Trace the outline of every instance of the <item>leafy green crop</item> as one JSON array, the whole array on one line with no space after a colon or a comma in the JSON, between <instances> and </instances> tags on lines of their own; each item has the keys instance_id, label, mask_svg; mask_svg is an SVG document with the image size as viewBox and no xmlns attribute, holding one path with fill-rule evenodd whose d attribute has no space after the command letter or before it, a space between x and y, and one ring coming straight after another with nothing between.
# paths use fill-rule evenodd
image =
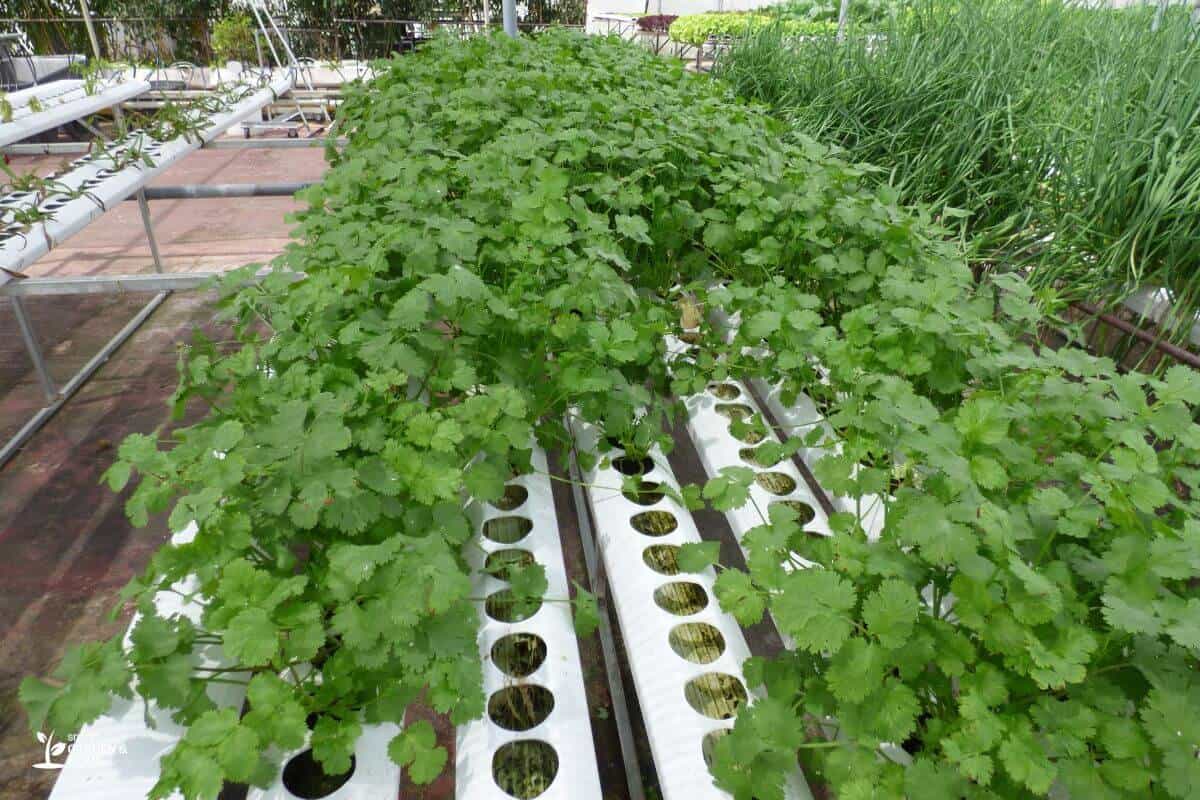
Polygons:
<instances>
[{"instance_id":1,"label":"leafy green crop","mask_svg":"<svg viewBox=\"0 0 1200 800\"><path fill-rule=\"evenodd\" d=\"M20 692L33 724L70 732L133 693L172 711L188 732L164 761L154 796L212 797L225 779L264 783L279 773L276 753L302 746L310 724L314 756L330 773L344 769L363 723L398 721L419 692L458 723L483 713L476 615L462 551L473 535L462 501L499 499L511 473L530 470L529 444L568 449L568 414L595 424L636 452L669 445L677 399L720 379L760 376L815 395L844 448L821 463L820 478L839 494L881 493L904 463L882 540L868 546L852 515L834 517L839 534L810 554L826 568L786 571L781 565L812 544L791 512L774 510L747 542L750 572L723 571L717 585L721 604L748 625L770 610L797 650L747 667L748 678L770 690L717 746L713 774L740 799L774 797L797 752L844 797L904 794L906 782L930 797L1043 797L1056 780L1080 798L1133 793L1186 797L1200 734L1185 712L1195 702L1197 517L1191 498L1200 439L1192 421L1200 391L1191 372L1173 372L1162 380L1115 375L1112 365L1073 350L1041 354L1018 337L1040 318L1023 283L979 284L924 211L907 212L865 175L726 92L630 44L551 31L534 39L445 40L381 66L373 84L349 89L338 123L348 141L297 217L297 240L263 282L246 287L254 266L229 277L223 304L237 325L237 347L197 339L181 362L175 410L203 403L209 417L168 437L129 436L105 477L116 491L137 477L126 511L137 526L166 511L173 529L197 522L194 542L164 547L126 594L142 611L126 651L120 638L72 650L50 681L26 679ZM679 332L682 306L741 314L733 341L703 325L694 362L665 365L664 335ZM416 782L431 780L448 760L425 725L403 731L388 750ZM151 598L186 580L204 611L197 621L156 616ZM710 480L702 494L719 509L745 502L748 470ZM205 691L216 680L246 683L249 709L216 708ZM517 602L533 601L546 587L537 565L507 572ZM212 644L234 662L221 671L193 667L191 652ZM907 771L876 755L883 741L918 753ZM701 568L716 556L704 545L680 552L681 567ZM595 624L595 602L577 591L577 624ZM735 432L762 435L762 421L736 420ZM828 737L829 716L844 736Z\"/></svg>"},{"instance_id":2,"label":"leafy green crop","mask_svg":"<svg viewBox=\"0 0 1200 800\"><path fill-rule=\"evenodd\" d=\"M765 13L729 12L708 12L681 16L671 23L669 30L670 37L677 41L699 46L714 37L740 37L766 27L777 27L785 37L826 35L836 31L836 25L826 21L820 21L781 16Z\"/></svg>"}]
</instances>

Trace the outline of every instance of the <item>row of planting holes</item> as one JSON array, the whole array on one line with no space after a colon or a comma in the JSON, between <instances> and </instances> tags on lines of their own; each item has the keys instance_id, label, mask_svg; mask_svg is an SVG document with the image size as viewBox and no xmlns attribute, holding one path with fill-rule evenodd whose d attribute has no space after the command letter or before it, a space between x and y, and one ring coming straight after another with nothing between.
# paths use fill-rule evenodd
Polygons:
<instances>
[{"instance_id":1,"label":"row of planting holes","mask_svg":"<svg viewBox=\"0 0 1200 800\"><path fill-rule=\"evenodd\" d=\"M764 463L757 455L755 446L760 444L767 436L757 427L750 430L742 437L736 437L730 429L730 435L751 446L739 449L739 457L756 471L755 480L759 486L772 495L783 498L797 491L797 482L785 473L771 470L775 463ZM709 386L709 392L720 401L715 407L716 412L730 420L731 428L734 421L748 421L756 415L749 405L737 401L742 397L742 390L734 384L722 383ZM799 524L803 527L815 519L816 514L812 506L805 502L793 499L772 500L772 504L782 503L796 512ZM804 531L808 535L814 537L824 536L818 532ZM756 419L761 428L762 419ZM799 555L807 557L802 551Z\"/></svg>"},{"instance_id":2,"label":"row of planting holes","mask_svg":"<svg viewBox=\"0 0 1200 800\"><path fill-rule=\"evenodd\" d=\"M731 720L747 699L747 693L740 679L727 673L707 672L689 681L684 687L684 697L694 710L710 719ZM724 653L726 645L720 630L706 622L684 622L671 629L668 641L673 651L686 661L698 664L710 664ZM689 581L674 581L659 586L654 593L655 603L670 614L682 617L697 614L708 606L709 599L702 585ZM648 510L631 516L630 524L637 532L651 539L668 535L678 528L678 520L671 511ZM643 563L657 573L670 577L678 575L677 545L652 544L643 549ZM642 479L635 490L622 492L628 500L643 506L653 506L664 498L660 483ZM650 458L638 459L623 455L613 459L613 467L625 476L649 476L656 467ZM727 733L728 728L719 728L706 734L702 741L702 753L706 763L711 765L712 751L718 739ZM609 438L610 444L620 449L620 441Z\"/></svg>"},{"instance_id":3,"label":"row of planting holes","mask_svg":"<svg viewBox=\"0 0 1200 800\"><path fill-rule=\"evenodd\" d=\"M487 707L489 719L501 728L518 732L530 730L545 721L554 709L554 695L547 687L520 682L538 669L547 658L547 645L540 636L526 631L504 635L491 647L491 662L514 682L490 696ZM558 755L549 743L535 739L524 739L503 744L493 755L492 770L493 780L506 793L521 800L529 800L544 793L553 782L558 770ZM508 588L490 594L485 601L485 614L501 622L516 623L530 619L539 609L542 603L519 601ZM516 545L532 531L533 523L528 516L508 515L485 520L482 530L483 536L501 545ZM483 570L497 578L507 581L510 569L520 569L535 563L530 551L515 546L489 552ZM519 484L507 485L503 497L492 504L504 513L518 510L528 500L528 491Z\"/></svg>"}]
</instances>

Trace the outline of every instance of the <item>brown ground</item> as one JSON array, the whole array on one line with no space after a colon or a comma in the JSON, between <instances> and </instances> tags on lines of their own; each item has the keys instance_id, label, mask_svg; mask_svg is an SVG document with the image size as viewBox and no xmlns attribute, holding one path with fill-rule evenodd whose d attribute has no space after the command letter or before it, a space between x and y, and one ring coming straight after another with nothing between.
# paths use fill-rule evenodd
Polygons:
<instances>
[{"instance_id":1,"label":"brown ground","mask_svg":"<svg viewBox=\"0 0 1200 800\"><path fill-rule=\"evenodd\" d=\"M67 645L118 633L128 624L129 610L109 621L120 588L140 569L167 534L164 520L154 520L145 530L132 530L122 512L122 500L97 483L121 439L129 433L153 431L169 419L164 401L175 385L176 346L198 328L215 334L210 298L198 292L172 295L116 354L0 473L0 796L7 800L46 797L55 774L29 768L40 751L14 698L18 682L29 673L44 673L58 661ZM161 201L150 206L161 250L169 271L214 270L272 258L288 239L284 214L297 206L291 199L256 198L247 200ZM56 380L65 381L148 300L149 296L36 298L26 302ZM135 202L115 209L26 271L34 275L148 272L153 267ZM324 167L320 148L284 150L204 151L193 154L159 178L158 183L276 182L319 179ZM0 299L0 437L6 440L42 403L41 392L20 342L9 303ZM14 168L45 167L58 159L15 159Z\"/></svg>"}]
</instances>

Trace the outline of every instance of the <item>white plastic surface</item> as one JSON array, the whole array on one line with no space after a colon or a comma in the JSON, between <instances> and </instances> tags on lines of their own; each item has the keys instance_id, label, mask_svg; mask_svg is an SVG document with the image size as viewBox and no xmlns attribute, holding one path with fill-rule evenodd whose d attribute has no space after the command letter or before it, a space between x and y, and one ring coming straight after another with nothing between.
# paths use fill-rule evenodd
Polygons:
<instances>
[{"instance_id":1,"label":"white plastic surface","mask_svg":"<svg viewBox=\"0 0 1200 800\"><path fill-rule=\"evenodd\" d=\"M5 146L81 118L85 117L149 91L150 83L137 80L99 86L93 94L87 94L83 81L62 81L33 88L40 91L28 90L8 95L8 100L13 106L12 122L0 123L0 147ZM30 107L29 98L37 95L42 110L36 112ZM27 95L19 105L12 99L18 95ZM60 84L72 84L60 88Z\"/></svg>"},{"instance_id":2,"label":"white plastic surface","mask_svg":"<svg viewBox=\"0 0 1200 800\"><path fill-rule=\"evenodd\" d=\"M514 544L498 543L480 535L467 548L464 554L472 569L475 595L482 598L508 587L508 583L482 570L489 553L515 548L529 551L544 569L548 584L547 599L530 618L512 624L487 617L483 602L478 603L481 625L478 642L484 665L484 690L487 697L508 686L531 685L546 687L554 696L553 710L543 722L525 731L509 731L495 724L486 716L458 727L456 754L456 797L465 800L512 800L498 787L491 773L495 751L509 742L534 739L549 743L559 756L556 778L538 800L599 800L601 792L579 651L569 603L559 601L568 597L568 584L562 553L559 530L545 454L535 446L532 461L535 472L508 482L525 488L529 495L522 504L507 511L473 501L467 509L478 531L488 519L510 516L524 517L532 521L532 530ZM546 643L546 659L526 678L509 677L491 659L491 647L504 636L515 633L533 633Z\"/></svg>"},{"instance_id":3,"label":"white plastic surface","mask_svg":"<svg viewBox=\"0 0 1200 800\"><path fill-rule=\"evenodd\" d=\"M146 796L159 777L159 758L173 748L185 730L172 721L168 712L160 710L153 703L149 707L149 715L156 725L153 729L146 724L146 708L139 696L132 700L117 700L109 714L83 728L70 748L70 753L50 794L50 800L138 800ZM159 616L169 617L178 614L198 622L203 608L198 603L187 603L177 594L165 592L156 596L155 603ZM209 696L221 707L240 707L244 694L243 688L233 684L209 684ZM209 645L195 651L197 665L219 667L226 663L218 646ZM174 544L183 544L195 537L196 527L191 525L171 538ZM175 587L184 594L195 590L194 579ZM128 630L137 624L136 615ZM126 645L130 644L127 632Z\"/></svg>"},{"instance_id":4,"label":"white plastic surface","mask_svg":"<svg viewBox=\"0 0 1200 800\"><path fill-rule=\"evenodd\" d=\"M597 465L583 474L594 520L597 543L602 556L620 626L631 673L664 800L727 800L729 795L715 786L702 753L705 734L731 727L734 721L713 719L692 708L685 696L685 684L706 673L722 673L736 677L744 686L741 665L751 654L737 621L720 609L713 591L715 574L710 567L701 573L660 574L643 561L643 550L654 545L679 545L702 541L691 514L666 495L651 506L633 502L621 492L623 475L611 466ZM670 630L683 623L705 622L720 631L726 648L714 661L702 665L685 659L670 646ZM656 589L675 581L698 584L708 598L707 606L692 615L678 616L657 605L654 598ZM631 525L632 516L653 509L672 513L679 525L667 535L646 536ZM641 480L679 488L666 458L657 449L650 454L655 469L641 476ZM574 423L576 437L582 450L592 450L598 434L592 427ZM798 767L785 792L788 798L811 798Z\"/></svg>"},{"instance_id":5,"label":"white plastic surface","mask_svg":"<svg viewBox=\"0 0 1200 800\"><path fill-rule=\"evenodd\" d=\"M11 209L27 203L27 198L19 194L0 199L0 265L11 270L19 270L33 263L50 249L76 233L117 203L130 196L182 157L215 138L232 126L257 113L261 108L292 87L293 81L291 74L281 73L274 78L269 86L259 89L238 102L229 110L212 116L198 137L182 137L163 143L145 139L144 148L154 162L154 167L131 165L114 172L109 159L84 157L75 161L73 169L57 179L69 189L86 187L91 195L68 200L60 196L53 196L39 203L40 207L54 212L54 217L19 236L12 222ZM0 272L0 285L6 281L7 276Z\"/></svg>"},{"instance_id":6,"label":"white plastic surface","mask_svg":"<svg viewBox=\"0 0 1200 800\"><path fill-rule=\"evenodd\" d=\"M330 794L323 796L322 800L375 800L398 797L401 770L390 758L387 751L389 742L401 731L400 726L390 723L365 726L355 746L355 760L354 771L347 782ZM248 800L301 800L284 786L281 777L265 790L251 787L247 796ZM303 748L295 753L303 752L308 748Z\"/></svg>"}]
</instances>

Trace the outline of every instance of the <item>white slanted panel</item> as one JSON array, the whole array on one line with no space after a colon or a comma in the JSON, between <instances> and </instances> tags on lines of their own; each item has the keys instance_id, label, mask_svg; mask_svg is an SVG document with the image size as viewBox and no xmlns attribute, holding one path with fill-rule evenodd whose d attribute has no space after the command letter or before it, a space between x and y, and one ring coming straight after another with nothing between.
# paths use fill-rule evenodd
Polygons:
<instances>
[{"instance_id":1,"label":"white slanted panel","mask_svg":"<svg viewBox=\"0 0 1200 800\"><path fill-rule=\"evenodd\" d=\"M699 573L680 573L674 559L678 546L702 541L691 514L657 487L679 488L666 458L656 448L644 463L623 456L622 450L611 450L612 464L599 463L584 473L595 530L619 621L631 673L664 800L727 800L729 795L715 786L704 753L733 722L738 707L748 696L741 666L751 653L736 621L720 609L713 591L715 574L710 567ZM586 424L572 423L580 450L593 451L598 431ZM798 767L784 790L787 798L812 798ZM641 490L628 496L622 490L624 476L640 473Z\"/></svg>"},{"instance_id":2,"label":"white slanted panel","mask_svg":"<svg viewBox=\"0 0 1200 800\"><path fill-rule=\"evenodd\" d=\"M159 778L159 759L171 750L184 733L184 729L172 721L168 712L150 703L149 710L136 694L134 700L117 699L109 714L84 727L77 736L50 795L50 800L139 800L147 795ZM179 594L164 592L156 596L155 603L159 616L183 615L198 623L203 609L199 604L185 601ZM221 707L240 707L244 696L243 686L212 683L208 690L210 697ZM220 667L226 663L218 646L210 645L198 649L195 653L197 666ZM172 537L172 543L183 544L195 537L196 527L191 525ZM182 583L175 588L185 595L196 588L192 583ZM129 630L138 624L136 616ZM127 632L126 647L130 646Z\"/></svg>"},{"instance_id":3,"label":"white slanted panel","mask_svg":"<svg viewBox=\"0 0 1200 800\"><path fill-rule=\"evenodd\" d=\"M17 271L31 264L55 246L76 233L116 204L130 196L181 158L257 112L293 87L292 73L282 71L275 74L270 84L249 93L230 108L205 120L199 136L180 137L167 142L156 142L144 134L132 133L127 139L127 145L136 140L153 162L153 166L134 164L113 171L111 158L101 155L87 155L74 161L70 170L56 179L69 190L86 189L88 194L75 199L54 195L40 202L39 207L54 214L51 218L22 233L13 222L12 212L34 199L21 193L0 198L0 267Z\"/></svg>"},{"instance_id":4,"label":"white slanted panel","mask_svg":"<svg viewBox=\"0 0 1200 800\"><path fill-rule=\"evenodd\" d=\"M473 501L467 509L480 535L468 544L464 554L471 567L476 595L483 599L508 589L508 582L496 574L498 559L531 559L544 568L548 586L545 599L533 615L510 623L489 615L486 602L478 602L481 624L478 642L484 665L484 692L501 721L524 730L508 730L488 715L458 727L456 754L456 797L462 800L510 800L513 795L496 783L516 776L541 789L539 800L601 800L601 791L578 646L573 624L559 530L545 453L535 445L532 460L534 472L511 480L504 498L493 505ZM518 713L507 719L502 714L512 703ZM552 698L552 705L545 704L545 689ZM489 557L493 558L490 570L484 571Z\"/></svg>"},{"instance_id":5,"label":"white slanted panel","mask_svg":"<svg viewBox=\"0 0 1200 800\"><path fill-rule=\"evenodd\" d=\"M30 94L38 97L38 104L42 110L34 111L27 96L19 105L13 99L19 95L24 96L29 90L8 95L8 101L13 107L12 121L0 123L0 148L76 120L86 117L149 91L150 85L147 81L131 80L112 83L103 83L97 86L92 93L88 94L82 81L62 81L33 88L42 90L41 94ZM59 88L60 84L72 84Z\"/></svg>"}]
</instances>

